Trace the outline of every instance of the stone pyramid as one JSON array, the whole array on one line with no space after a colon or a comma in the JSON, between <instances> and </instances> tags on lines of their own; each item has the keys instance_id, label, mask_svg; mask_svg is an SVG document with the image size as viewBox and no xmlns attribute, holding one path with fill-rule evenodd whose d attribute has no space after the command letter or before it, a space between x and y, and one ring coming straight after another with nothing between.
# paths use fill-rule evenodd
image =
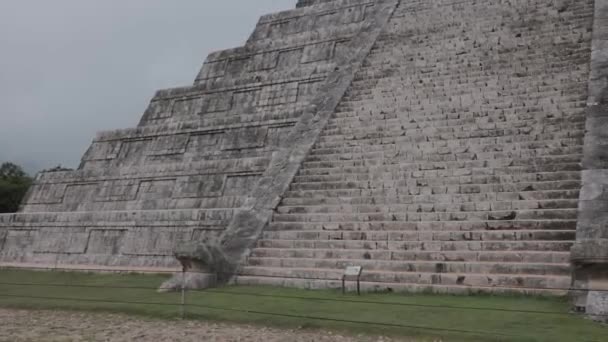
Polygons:
<instances>
[{"instance_id":1,"label":"stone pyramid","mask_svg":"<svg viewBox=\"0 0 608 342\"><path fill-rule=\"evenodd\" d=\"M192 86L157 91L137 128L98 133L77 171L39 174L18 214L0 216L0 261L10 263L62 264L168 268L180 266L173 253L184 243L206 246L209 251L208 270L240 275L231 279L244 283L320 288L337 286L345 266L363 265L362 285L365 289L422 290L453 293L484 292L564 293L571 289L608 289L608 114L605 101L608 75L608 0L299 0L296 9L263 16L245 46L210 54ZM593 313L608 310L608 291L575 291L576 305Z\"/></svg>"}]
</instances>

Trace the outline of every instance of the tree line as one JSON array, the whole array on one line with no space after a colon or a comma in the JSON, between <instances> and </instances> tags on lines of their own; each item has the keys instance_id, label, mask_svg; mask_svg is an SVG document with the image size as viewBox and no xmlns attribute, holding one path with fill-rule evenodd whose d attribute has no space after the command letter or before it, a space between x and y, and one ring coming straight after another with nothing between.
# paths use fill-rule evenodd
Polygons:
<instances>
[{"instance_id":1,"label":"tree line","mask_svg":"<svg viewBox=\"0 0 608 342\"><path fill-rule=\"evenodd\" d=\"M27 192L33 181L33 179L19 166L9 162L5 162L0 165L0 213L10 213L18 211L21 202Z\"/></svg>"},{"instance_id":2,"label":"tree line","mask_svg":"<svg viewBox=\"0 0 608 342\"><path fill-rule=\"evenodd\" d=\"M10 213L17 212L22 201L33 182L33 178L26 173L21 166L15 164L10 162L5 162L0 165L0 213ZM58 166L41 171L43 172L51 172L72 171L73 169L58 165Z\"/></svg>"}]
</instances>

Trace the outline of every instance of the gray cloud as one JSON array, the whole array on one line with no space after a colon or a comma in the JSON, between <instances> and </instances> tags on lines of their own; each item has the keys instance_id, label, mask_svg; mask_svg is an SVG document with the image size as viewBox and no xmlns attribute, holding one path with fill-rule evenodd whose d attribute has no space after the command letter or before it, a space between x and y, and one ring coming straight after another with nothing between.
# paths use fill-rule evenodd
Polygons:
<instances>
[{"instance_id":1,"label":"gray cloud","mask_svg":"<svg viewBox=\"0 0 608 342\"><path fill-rule=\"evenodd\" d=\"M259 15L295 7L295 0L95 0L0 0L0 161L10 160L22 164L31 172L59 164L75 167L97 131L135 126L156 89L191 84L208 52L242 45L253 29Z\"/></svg>"}]
</instances>

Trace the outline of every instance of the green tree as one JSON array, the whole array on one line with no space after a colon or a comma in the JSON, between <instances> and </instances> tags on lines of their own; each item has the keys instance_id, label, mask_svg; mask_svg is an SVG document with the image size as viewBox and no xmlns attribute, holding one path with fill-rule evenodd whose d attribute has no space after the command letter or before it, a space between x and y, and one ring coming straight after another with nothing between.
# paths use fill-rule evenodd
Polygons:
<instances>
[{"instance_id":1,"label":"green tree","mask_svg":"<svg viewBox=\"0 0 608 342\"><path fill-rule=\"evenodd\" d=\"M4 162L0 167L0 213L10 213L18 211L20 204L32 183L32 178L27 175L20 166L14 164L9 162Z\"/></svg>"}]
</instances>

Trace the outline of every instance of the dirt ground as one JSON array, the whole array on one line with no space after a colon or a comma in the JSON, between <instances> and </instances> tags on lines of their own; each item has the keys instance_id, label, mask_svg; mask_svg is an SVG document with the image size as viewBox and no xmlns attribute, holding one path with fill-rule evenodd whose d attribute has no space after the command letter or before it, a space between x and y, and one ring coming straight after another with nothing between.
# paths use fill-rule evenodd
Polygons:
<instances>
[{"instance_id":1,"label":"dirt ground","mask_svg":"<svg viewBox=\"0 0 608 342\"><path fill-rule=\"evenodd\" d=\"M329 332L304 330L285 330L253 326L215 323L198 321L167 321L112 314L54 311L33 311L0 309L0 341L20 342L31 341L60 342L83 341L186 341L215 341L219 342L229 341L240 342L253 341L276 342L320 342L383 341L396 341L385 337L347 336Z\"/></svg>"}]
</instances>

